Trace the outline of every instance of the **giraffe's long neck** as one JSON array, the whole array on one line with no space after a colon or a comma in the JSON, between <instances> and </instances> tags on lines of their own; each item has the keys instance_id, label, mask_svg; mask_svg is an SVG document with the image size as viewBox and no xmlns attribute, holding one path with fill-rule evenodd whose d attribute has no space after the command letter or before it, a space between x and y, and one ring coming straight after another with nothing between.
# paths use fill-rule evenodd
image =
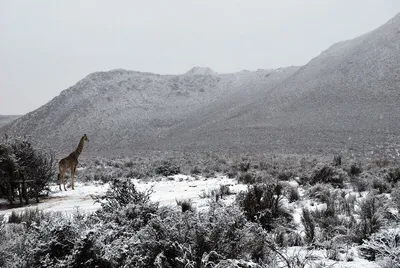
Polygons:
<instances>
[{"instance_id":1,"label":"giraffe's long neck","mask_svg":"<svg viewBox=\"0 0 400 268\"><path fill-rule=\"evenodd\" d=\"M83 149L84 141L84 137L82 137L75 151L73 152L76 157L80 157L79 156L81 153Z\"/></svg>"}]
</instances>

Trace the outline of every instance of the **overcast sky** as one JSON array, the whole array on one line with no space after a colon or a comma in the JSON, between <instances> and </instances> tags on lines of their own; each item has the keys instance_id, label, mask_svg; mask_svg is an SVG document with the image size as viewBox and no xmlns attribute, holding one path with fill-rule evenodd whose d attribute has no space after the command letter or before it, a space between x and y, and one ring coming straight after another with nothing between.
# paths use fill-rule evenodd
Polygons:
<instances>
[{"instance_id":1,"label":"overcast sky","mask_svg":"<svg viewBox=\"0 0 400 268\"><path fill-rule=\"evenodd\" d=\"M303 65L336 42L353 38L379 27L400 11L400 0L259 0L216 0L102 1L98 0L30 1L0 0L0 114L22 114L35 110L92 72L120 68L164 74L181 74L195 66L207 66L218 72L235 72L244 69L275 68L293 65Z\"/></svg>"}]
</instances>

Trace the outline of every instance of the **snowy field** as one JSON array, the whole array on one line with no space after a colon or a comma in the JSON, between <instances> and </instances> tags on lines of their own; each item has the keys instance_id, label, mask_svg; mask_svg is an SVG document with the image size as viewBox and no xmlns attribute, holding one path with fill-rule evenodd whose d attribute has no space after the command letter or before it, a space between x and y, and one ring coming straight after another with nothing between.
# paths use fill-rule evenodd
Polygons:
<instances>
[{"instance_id":1,"label":"snowy field","mask_svg":"<svg viewBox=\"0 0 400 268\"><path fill-rule=\"evenodd\" d=\"M220 185L224 185L229 186L231 192L236 193L241 190L245 190L247 186L242 184L238 184L236 180L227 178L226 176L218 176L214 178L207 178L200 176L175 175L173 176L156 178L152 181L133 180L139 191L144 191L152 187L154 192L151 196L151 200L158 202L162 205L169 205L176 206L176 200L191 200L193 205L197 209L201 209L207 206L207 198L200 198L209 192L214 189L219 189ZM33 202L30 206L10 209L0 210L0 214L4 214L6 218L10 215L12 211L21 211L27 208L38 209L45 211L56 211L72 213L78 209L82 212L94 212L100 207L99 203L94 201L93 196L104 194L108 188L108 184L93 184L87 185L77 182L75 184L75 190L71 190L71 188L67 188L67 191L60 191L58 185L53 185L50 187L51 191L48 199L42 199L39 204ZM225 198L225 202L233 201L234 195ZM6 199L1 202L7 203Z\"/></svg>"},{"instance_id":2,"label":"snowy field","mask_svg":"<svg viewBox=\"0 0 400 268\"><path fill-rule=\"evenodd\" d=\"M228 186L232 195L225 196L223 200L226 204L233 202L236 193L247 189L247 185L237 183L236 179L230 179L225 176L218 176L214 178L207 178L200 176L175 175L168 177L163 177L155 178L151 181L133 180L139 191L143 191L153 187L153 193L150 200L159 202L160 205L177 206L177 200L190 200L194 208L198 210L206 209L208 204L209 198L205 198L214 189L219 189L221 185ZM95 202L93 196L104 194L108 188L108 184L84 184L77 182L74 190L60 191L57 185L52 185L49 198L42 200L39 204L33 203L28 208L35 209L37 208L44 211L56 211L68 213L72 213L77 210L88 213L93 212L99 208L100 204ZM358 257L356 247L343 254L343 261L335 261L328 259L326 250L313 250L312 255L313 263L318 266L305 266L308 267L332 267L355 268L373 268L382 267L377 264ZM303 200L299 202L288 204L294 216L294 221L298 227L298 231L301 232L303 227L300 221L300 215L302 207L308 207L313 210L319 207L310 204L310 200ZM310 254L305 248L299 247L289 247L286 252L287 256L305 255ZM28 207L21 207L22 208L4 209L0 211L7 219L12 211L23 211ZM352 255L352 261L344 261L349 251ZM291 184L296 186L296 182L292 181ZM299 189L302 196L303 190Z\"/></svg>"}]
</instances>

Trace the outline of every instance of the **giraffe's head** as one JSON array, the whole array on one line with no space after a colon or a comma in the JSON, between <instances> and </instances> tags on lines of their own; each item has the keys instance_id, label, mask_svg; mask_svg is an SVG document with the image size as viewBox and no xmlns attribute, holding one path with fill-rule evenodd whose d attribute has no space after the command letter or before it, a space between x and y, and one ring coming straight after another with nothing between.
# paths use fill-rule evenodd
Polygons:
<instances>
[{"instance_id":1,"label":"giraffe's head","mask_svg":"<svg viewBox=\"0 0 400 268\"><path fill-rule=\"evenodd\" d=\"M88 141L89 143L89 140L86 134L84 134L83 139L84 141Z\"/></svg>"}]
</instances>

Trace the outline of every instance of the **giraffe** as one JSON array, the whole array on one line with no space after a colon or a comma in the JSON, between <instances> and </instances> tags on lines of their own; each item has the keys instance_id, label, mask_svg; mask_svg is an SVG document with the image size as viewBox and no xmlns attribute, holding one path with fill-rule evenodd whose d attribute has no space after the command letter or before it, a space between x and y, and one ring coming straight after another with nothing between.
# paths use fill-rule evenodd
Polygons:
<instances>
[{"instance_id":1,"label":"giraffe","mask_svg":"<svg viewBox=\"0 0 400 268\"><path fill-rule=\"evenodd\" d=\"M81 153L83 149L84 142L89 140L86 134L84 134L79 143L75 151L71 153L68 157L64 158L59 161L59 173L58 175L60 192L61 190L61 184L63 184L65 192L66 190L67 192L65 185L65 172L69 169L71 170L72 188L73 190L74 188L74 177L77 165L78 165L78 158Z\"/></svg>"}]
</instances>

